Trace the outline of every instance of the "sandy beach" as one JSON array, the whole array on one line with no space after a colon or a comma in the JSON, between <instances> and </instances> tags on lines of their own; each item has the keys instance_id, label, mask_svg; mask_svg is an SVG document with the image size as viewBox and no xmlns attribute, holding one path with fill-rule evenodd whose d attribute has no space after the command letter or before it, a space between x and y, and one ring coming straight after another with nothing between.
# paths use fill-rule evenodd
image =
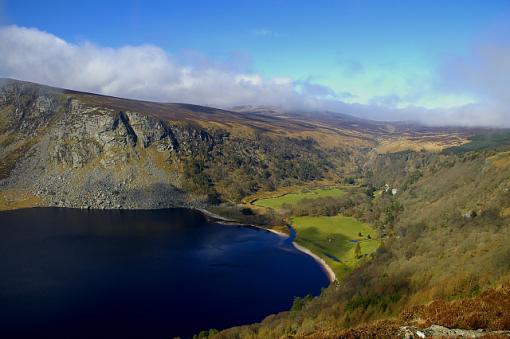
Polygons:
<instances>
[{"instance_id":1,"label":"sandy beach","mask_svg":"<svg viewBox=\"0 0 510 339\"><path fill-rule=\"evenodd\" d=\"M328 276L329 281L332 283L337 280L335 274L331 268L324 260L314 253L308 249L300 245L295 242L293 242L294 247L300 251L312 257L313 258L321 265Z\"/></svg>"},{"instance_id":2,"label":"sandy beach","mask_svg":"<svg viewBox=\"0 0 510 339\"><path fill-rule=\"evenodd\" d=\"M198 210L203 213L207 216L220 221L220 223L229 226L250 227L270 232L284 238L289 238L288 234L275 230L254 225L249 225L240 223L230 219L228 219L204 209L198 208ZM312 257L323 269L327 275L330 283L332 283L337 280L336 276L334 272L328 264L320 257L307 248L300 245L293 241L292 243L295 248L300 251Z\"/></svg>"}]
</instances>

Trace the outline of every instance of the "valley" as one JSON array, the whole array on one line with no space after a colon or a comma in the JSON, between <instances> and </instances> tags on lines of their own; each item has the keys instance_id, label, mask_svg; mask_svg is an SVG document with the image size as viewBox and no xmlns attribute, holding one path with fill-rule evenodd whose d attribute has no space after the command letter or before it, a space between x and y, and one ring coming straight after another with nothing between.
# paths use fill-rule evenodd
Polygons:
<instances>
[{"instance_id":1,"label":"valley","mask_svg":"<svg viewBox=\"0 0 510 339\"><path fill-rule=\"evenodd\" d=\"M234 222L285 232L289 223L295 230L297 244L311 251L332 268L338 280L313 297L300 296L287 311L269 315L260 322L232 328L220 328L200 334L216 338L335 337L375 336L379 333L398 333L406 326L416 331L435 325L466 330L504 331L509 328L509 309L497 305L508 300L510 237L510 168L508 158L508 131L478 128L429 127L403 122L377 122L325 111L305 112L263 107L244 106L225 110L185 104L156 103L124 99L49 87L15 80L3 79L0 91L0 209L4 211L33 207L79 208L84 211L164 210L170 208L204 209ZM444 310L454 307L458 312L450 314Z\"/></svg>"},{"instance_id":2,"label":"valley","mask_svg":"<svg viewBox=\"0 0 510 339\"><path fill-rule=\"evenodd\" d=\"M50 338L245 339L510 339L510 85L510 0L421 1L363 0L273 1L98 0L74 1L0 0L0 339Z\"/></svg>"},{"instance_id":3,"label":"valley","mask_svg":"<svg viewBox=\"0 0 510 339\"><path fill-rule=\"evenodd\" d=\"M476 152L463 151L458 153L402 152L375 156L365 165L364 185L335 199L322 198L306 201L289 209L291 215L299 215L311 225L321 226L316 220L333 218L340 213L371 224L376 231L381 243L370 260L354 268L337 287L331 286L318 298L308 300L299 312L288 312L268 317L262 323L223 331L218 338L262 337L269 335L285 335L316 338L327 337L344 337L348 338L405 336L412 329L412 335L419 331L431 336L449 336L471 330L482 329L481 334L504 338L507 334L509 314L508 300L510 233L507 207L510 203L510 169L504 160L507 151L485 148ZM396 194L386 187L397 188ZM328 222L326 227L331 227L334 223ZM320 234L322 241L328 238Z\"/></svg>"},{"instance_id":4,"label":"valley","mask_svg":"<svg viewBox=\"0 0 510 339\"><path fill-rule=\"evenodd\" d=\"M335 180L354 174L358 171L359 153L387 140L409 134L417 144L424 140L434 139L438 148L461 144L476 130L427 128L405 124L394 124L375 122L324 112L310 117L301 113L278 114L270 110L228 111L192 105L154 103L109 97L60 89L12 80L3 79L0 100L0 174L3 190L14 188L24 192L18 200L54 206L86 208L157 208L177 206L206 206L210 201L237 202L244 197L259 191L269 191L288 186L322 179ZM17 203L4 196L2 205L15 207Z\"/></svg>"}]
</instances>

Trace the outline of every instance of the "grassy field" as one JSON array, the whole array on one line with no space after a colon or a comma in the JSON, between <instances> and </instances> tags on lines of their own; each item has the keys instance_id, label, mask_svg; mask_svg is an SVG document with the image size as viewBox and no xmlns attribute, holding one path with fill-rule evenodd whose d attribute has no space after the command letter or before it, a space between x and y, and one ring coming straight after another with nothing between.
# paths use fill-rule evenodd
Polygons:
<instances>
[{"instance_id":1,"label":"grassy field","mask_svg":"<svg viewBox=\"0 0 510 339\"><path fill-rule=\"evenodd\" d=\"M254 205L276 209L280 209L283 204L289 204L291 205L296 204L300 201L307 198L312 199L322 197L338 197L344 195L344 190L337 188L322 188L320 189L304 190L298 193L290 193L277 197L257 200L253 203Z\"/></svg>"},{"instance_id":2,"label":"grassy field","mask_svg":"<svg viewBox=\"0 0 510 339\"><path fill-rule=\"evenodd\" d=\"M292 217L290 221L296 232L296 242L312 251L323 259L333 270L339 280L349 272L364 258L378 248L380 242L375 239L376 235L375 231L367 225L353 218L340 215L330 217L326 216L315 216ZM286 193L279 196L259 199L252 203L256 206L278 210L285 204L295 205L304 199L312 199L322 197L340 197L346 192L340 188L321 188L315 189L303 190L299 192ZM359 242L360 248L359 253L354 252Z\"/></svg>"},{"instance_id":3,"label":"grassy field","mask_svg":"<svg viewBox=\"0 0 510 339\"><path fill-rule=\"evenodd\" d=\"M379 247L379 241L375 239L376 235L374 231L367 225L353 218L338 215L331 217L324 216L314 217L307 216L303 217L295 217L291 219L291 223L296 230L296 242L304 246L325 260L335 273L339 280L356 266L359 261L367 255L374 252ZM355 251L358 242L360 245L360 251L357 258Z\"/></svg>"}]
</instances>

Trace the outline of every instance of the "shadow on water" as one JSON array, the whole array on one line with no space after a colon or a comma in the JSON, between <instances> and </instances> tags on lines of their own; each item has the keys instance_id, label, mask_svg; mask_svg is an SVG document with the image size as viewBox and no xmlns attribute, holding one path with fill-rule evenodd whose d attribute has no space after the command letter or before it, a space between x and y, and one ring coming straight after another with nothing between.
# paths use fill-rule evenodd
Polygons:
<instances>
[{"instance_id":1,"label":"shadow on water","mask_svg":"<svg viewBox=\"0 0 510 339\"><path fill-rule=\"evenodd\" d=\"M289 231L289 236L286 240L285 238L285 244L288 245L292 245L292 244L295 240L296 236L296 232L294 228L289 224L286 225Z\"/></svg>"},{"instance_id":2,"label":"shadow on water","mask_svg":"<svg viewBox=\"0 0 510 339\"><path fill-rule=\"evenodd\" d=\"M93 211L53 208L33 208L0 213L0 337L92 337L96 336L170 338L174 336L188 337L204 329L229 327L259 321L269 314L289 309L294 297L320 293L321 288L328 285L328 279L313 259L295 249L291 243L296 234L291 227L291 237L284 241L270 232L260 232L250 228L225 226L208 222L202 213L187 209Z\"/></svg>"}]
</instances>

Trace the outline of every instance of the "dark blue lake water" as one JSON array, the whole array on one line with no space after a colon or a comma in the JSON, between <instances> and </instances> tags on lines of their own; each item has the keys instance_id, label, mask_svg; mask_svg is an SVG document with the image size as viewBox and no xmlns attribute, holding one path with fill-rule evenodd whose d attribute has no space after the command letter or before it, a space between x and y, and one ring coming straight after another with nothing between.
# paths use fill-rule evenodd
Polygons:
<instances>
[{"instance_id":1,"label":"dark blue lake water","mask_svg":"<svg viewBox=\"0 0 510 339\"><path fill-rule=\"evenodd\" d=\"M272 233L254 228L208 223L200 212L184 209L140 211L89 211L53 208L38 208L0 212L0 337L136 337L140 338L181 336L187 337L203 329L222 328L259 321L269 314L289 309L295 296L316 295L329 283L326 275L312 258L296 250L288 241Z\"/></svg>"}]
</instances>

